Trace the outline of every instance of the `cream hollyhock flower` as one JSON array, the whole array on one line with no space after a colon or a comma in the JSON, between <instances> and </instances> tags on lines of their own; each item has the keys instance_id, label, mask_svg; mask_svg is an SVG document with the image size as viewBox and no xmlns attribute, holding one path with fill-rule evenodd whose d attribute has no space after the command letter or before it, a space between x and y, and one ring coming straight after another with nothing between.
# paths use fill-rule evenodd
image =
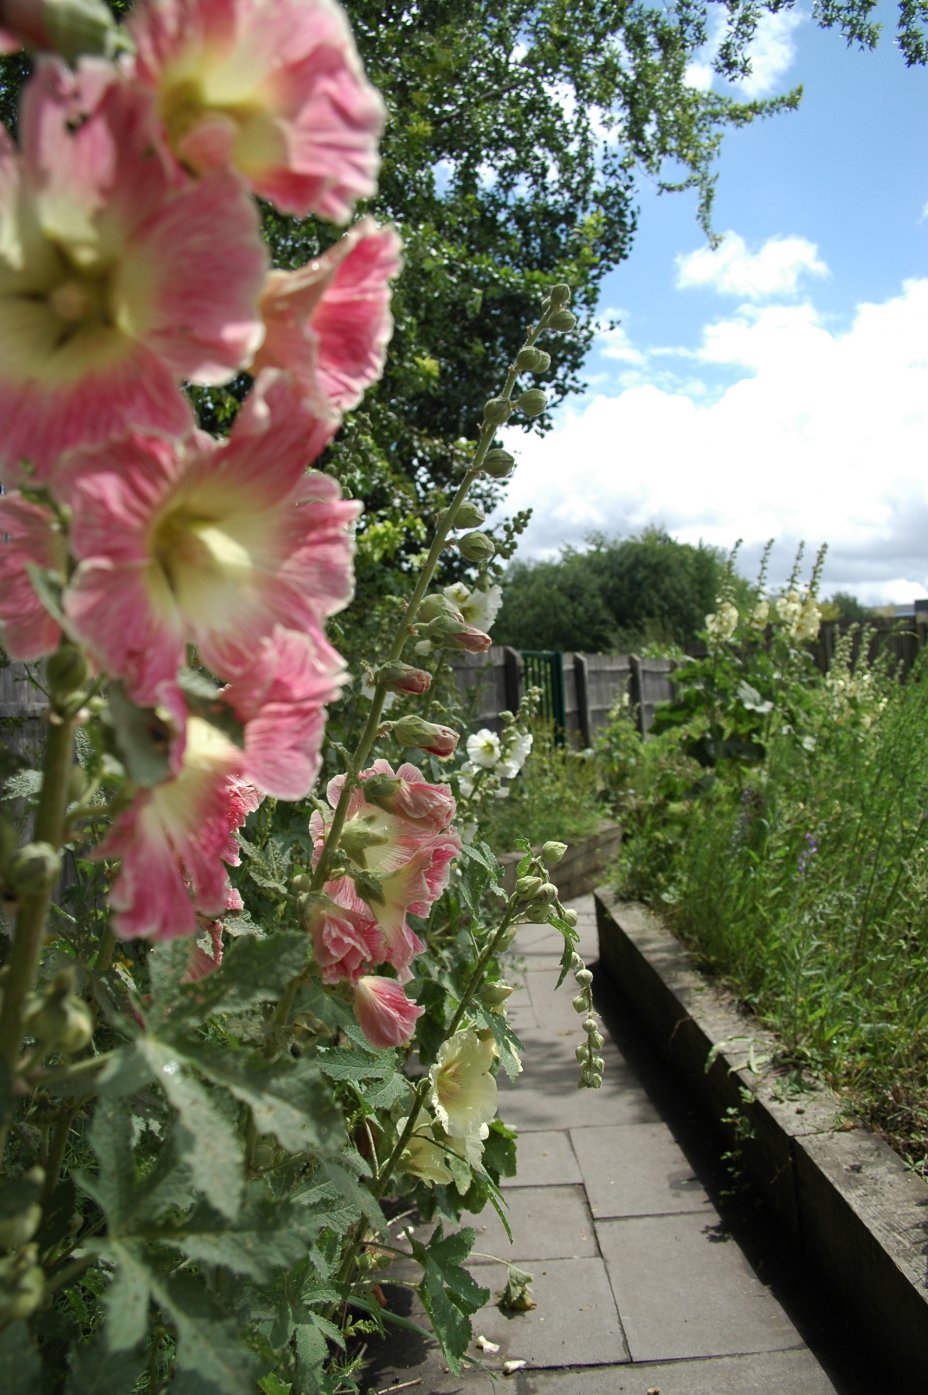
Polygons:
<instances>
[{"instance_id":1,"label":"cream hollyhock flower","mask_svg":"<svg viewBox=\"0 0 928 1395\"><path fill-rule=\"evenodd\" d=\"M721 601L716 612L706 616L705 621L706 628L711 642L720 643L728 641L734 634L738 621L738 610L730 601Z\"/></svg>"},{"instance_id":2,"label":"cream hollyhock flower","mask_svg":"<svg viewBox=\"0 0 928 1395\"><path fill-rule=\"evenodd\" d=\"M469 626L488 634L498 614L502 601L502 589L495 585L485 589L477 588L470 589L463 582L457 582L444 588L443 594L456 606Z\"/></svg>"},{"instance_id":3,"label":"cream hollyhock flower","mask_svg":"<svg viewBox=\"0 0 928 1395\"><path fill-rule=\"evenodd\" d=\"M401 1155L400 1166L407 1172L430 1184L446 1185L452 1182L453 1178L445 1160L445 1150L435 1137L433 1124L422 1122L417 1125ZM407 1118L400 1118L397 1122L397 1128L400 1134L406 1126Z\"/></svg>"},{"instance_id":4,"label":"cream hollyhock flower","mask_svg":"<svg viewBox=\"0 0 928 1395\"><path fill-rule=\"evenodd\" d=\"M500 766L499 773L507 779L512 779L520 772L533 747L533 736L529 733L515 733L514 738L507 747L504 758Z\"/></svg>"},{"instance_id":5,"label":"cream hollyhock flower","mask_svg":"<svg viewBox=\"0 0 928 1395\"><path fill-rule=\"evenodd\" d=\"M468 738L466 747L469 762L474 766L489 769L494 768L499 762L501 758L501 748L499 738L495 733L488 729L482 729Z\"/></svg>"},{"instance_id":6,"label":"cream hollyhock flower","mask_svg":"<svg viewBox=\"0 0 928 1395\"><path fill-rule=\"evenodd\" d=\"M750 616L750 624L756 628L761 629L765 629L769 621L770 609L769 602L765 599L761 599L755 605Z\"/></svg>"},{"instance_id":7,"label":"cream hollyhock flower","mask_svg":"<svg viewBox=\"0 0 928 1395\"><path fill-rule=\"evenodd\" d=\"M497 1085L492 1070L495 1054L493 1038L482 1039L475 1031L469 1029L458 1033L443 1044L429 1074L431 1083L430 1102L438 1119L450 1137L463 1140L470 1136L485 1137L488 1124L497 1112Z\"/></svg>"}]
</instances>

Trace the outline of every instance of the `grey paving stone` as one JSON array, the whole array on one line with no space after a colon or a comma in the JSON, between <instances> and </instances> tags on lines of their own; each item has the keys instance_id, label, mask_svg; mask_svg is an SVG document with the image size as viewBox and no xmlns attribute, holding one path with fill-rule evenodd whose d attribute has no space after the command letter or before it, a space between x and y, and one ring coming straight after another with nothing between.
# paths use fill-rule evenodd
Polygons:
<instances>
[{"instance_id":1,"label":"grey paving stone","mask_svg":"<svg viewBox=\"0 0 928 1395\"><path fill-rule=\"evenodd\" d=\"M685 1214L596 1221L596 1230L633 1357L637 1362L775 1351L803 1345L798 1333L770 1291L760 1282L734 1240L707 1216Z\"/></svg>"},{"instance_id":2,"label":"grey paving stone","mask_svg":"<svg viewBox=\"0 0 928 1395\"><path fill-rule=\"evenodd\" d=\"M577 1159L567 1131L552 1131L525 1132L517 1139L517 1176L503 1180L504 1190L529 1186L543 1186L582 1183L583 1179Z\"/></svg>"},{"instance_id":3,"label":"grey paving stone","mask_svg":"<svg viewBox=\"0 0 928 1395\"><path fill-rule=\"evenodd\" d=\"M510 1383L511 1395L646 1395L650 1391L660 1391L660 1395L837 1395L837 1388L811 1354L804 1350L655 1364L626 1364L581 1371L523 1371Z\"/></svg>"},{"instance_id":4,"label":"grey paving stone","mask_svg":"<svg viewBox=\"0 0 928 1395\"><path fill-rule=\"evenodd\" d=\"M507 1215L513 1237L511 1244L496 1213L490 1207L467 1221L477 1232L473 1250L510 1262L597 1256L598 1250L593 1223L583 1186L575 1184L513 1188L506 1193Z\"/></svg>"},{"instance_id":5,"label":"grey paving stone","mask_svg":"<svg viewBox=\"0 0 928 1395\"><path fill-rule=\"evenodd\" d=\"M662 1123L641 1123L626 1125L608 1125L571 1130L570 1139L582 1172L592 1213L596 1218L706 1211L712 1210L709 1198L668 1128Z\"/></svg>"},{"instance_id":6,"label":"grey paving stone","mask_svg":"<svg viewBox=\"0 0 928 1395\"><path fill-rule=\"evenodd\" d=\"M562 1258L529 1265L533 1277L532 1290L538 1306L527 1313L507 1317L492 1303L472 1317L474 1336L482 1335L501 1346L499 1354L484 1358L487 1365L499 1372L505 1359L524 1359L533 1368L614 1364L629 1359L621 1323L601 1258L578 1258ZM472 1270L480 1283L492 1289L494 1301L505 1280L503 1270L496 1274L481 1264Z\"/></svg>"},{"instance_id":7,"label":"grey paving stone","mask_svg":"<svg viewBox=\"0 0 928 1395\"><path fill-rule=\"evenodd\" d=\"M615 1123L634 1123L657 1120L658 1114L634 1074L612 1042L607 1041L602 1049L605 1066L604 1082L599 1090L577 1089L579 1070L574 1051L582 1038L577 1017L573 1014L574 1024L568 1027L529 1029L519 1032L524 1047L522 1072L514 1083L500 1078L499 1114L505 1122L520 1130L555 1130L602 1124L604 1120Z\"/></svg>"}]
</instances>

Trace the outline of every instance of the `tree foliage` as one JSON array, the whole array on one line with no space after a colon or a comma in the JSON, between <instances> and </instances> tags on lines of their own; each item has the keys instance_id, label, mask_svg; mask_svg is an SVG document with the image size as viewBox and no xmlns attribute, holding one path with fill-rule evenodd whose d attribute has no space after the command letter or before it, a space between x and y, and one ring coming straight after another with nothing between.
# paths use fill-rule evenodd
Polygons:
<instances>
[{"instance_id":1,"label":"tree foliage","mask_svg":"<svg viewBox=\"0 0 928 1395\"><path fill-rule=\"evenodd\" d=\"M660 529L648 529L636 537L618 540L594 535L586 552L567 548L558 560L515 564L509 575L503 606L494 630L498 642L520 648L536 648L586 652L627 652L649 644L686 646L692 642L714 606L725 571L725 557L715 548L678 543Z\"/></svg>"}]
</instances>

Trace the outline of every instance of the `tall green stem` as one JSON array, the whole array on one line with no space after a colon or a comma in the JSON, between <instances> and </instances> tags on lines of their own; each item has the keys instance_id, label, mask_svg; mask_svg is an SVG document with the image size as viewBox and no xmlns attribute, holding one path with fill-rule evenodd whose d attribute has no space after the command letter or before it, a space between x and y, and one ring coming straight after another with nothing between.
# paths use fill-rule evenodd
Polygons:
<instances>
[{"instance_id":1,"label":"tall green stem","mask_svg":"<svg viewBox=\"0 0 928 1395\"><path fill-rule=\"evenodd\" d=\"M43 888L22 897L16 919L10 964L3 988L3 1000L0 1009L0 1061L12 1073L18 1056L22 1033L23 1010L27 997L35 987L48 910L54 885L51 880ZM57 850L62 846L68 784L73 757L72 746L75 718L61 716L52 712L49 717L42 786L34 824L33 841L48 844Z\"/></svg>"}]
</instances>

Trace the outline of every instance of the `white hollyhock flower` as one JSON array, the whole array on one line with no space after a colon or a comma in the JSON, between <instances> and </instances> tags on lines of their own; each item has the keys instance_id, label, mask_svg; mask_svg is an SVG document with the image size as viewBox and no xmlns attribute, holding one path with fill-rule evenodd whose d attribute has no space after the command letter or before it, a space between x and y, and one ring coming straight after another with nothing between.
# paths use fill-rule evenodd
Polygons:
<instances>
[{"instance_id":1,"label":"white hollyhock flower","mask_svg":"<svg viewBox=\"0 0 928 1395\"><path fill-rule=\"evenodd\" d=\"M468 759L472 765L492 770L499 762L501 757L501 750L499 738L495 733L488 729L483 729L468 737L466 746Z\"/></svg>"},{"instance_id":2,"label":"white hollyhock flower","mask_svg":"<svg viewBox=\"0 0 928 1395\"><path fill-rule=\"evenodd\" d=\"M430 1101L436 1116L450 1137L463 1140L472 1135L486 1137L490 1120L495 1116L497 1108L497 1085L492 1070L495 1054L492 1036L485 1040L469 1029L457 1034L444 1043L429 1073L431 1084Z\"/></svg>"}]
</instances>

